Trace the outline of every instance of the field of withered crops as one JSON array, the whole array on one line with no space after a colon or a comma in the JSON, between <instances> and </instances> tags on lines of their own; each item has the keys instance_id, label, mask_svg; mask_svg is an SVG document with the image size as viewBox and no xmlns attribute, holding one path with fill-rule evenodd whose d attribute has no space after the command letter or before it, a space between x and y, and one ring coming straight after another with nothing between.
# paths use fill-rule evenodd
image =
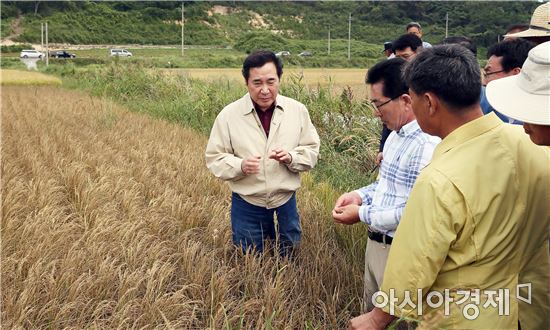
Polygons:
<instances>
[{"instance_id":1,"label":"field of withered crops","mask_svg":"<svg viewBox=\"0 0 550 330\"><path fill-rule=\"evenodd\" d=\"M232 247L229 223L229 189L207 171L203 157L206 138L194 131L121 108L107 100L56 87L28 87L2 86L1 145L1 283L2 295L1 320L2 328L84 328L275 329L333 329L345 327L348 320L359 311L362 286L362 265L352 262L337 242L338 230L331 223L328 211L337 194L326 186L313 183L311 177L305 176L298 197L304 232L302 248L295 261L282 260L275 256L256 257L239 253Z\"/></svg>"}]
</instances>

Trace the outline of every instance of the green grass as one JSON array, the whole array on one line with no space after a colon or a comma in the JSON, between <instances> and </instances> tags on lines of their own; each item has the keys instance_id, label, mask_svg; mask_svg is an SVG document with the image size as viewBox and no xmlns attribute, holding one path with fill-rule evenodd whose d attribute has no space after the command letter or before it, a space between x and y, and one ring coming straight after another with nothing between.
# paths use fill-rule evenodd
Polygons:
<instances>
[{"instance_id":1,"label":"green grass","mask_svg":"<svg viewBox=\"0 0 550 330\"><path fill-rule=\"evenodd\" d=\"M134 58L136 57L151 58L174 57L181 57L181 48L124 48L132 52ZM184 56L191 58L197 58L205 55L216 56L242 56L243 53L232 49L216 48L198 49L200 48L184 49ZM73 53L77 54L77 56L82 57L105 58L103 59L111 58L109 51L111 48L78 49L73 49L69 48L68 50Z\"/></svg>"},{"instance_id":2,"label":"green grass","mask_svg":"<svg viewBox=\"0 0 550 330\"><path fill-rule=\"evenodd\" d=\"M133 63L152 68L240 68L247 54L238 50L227 48L186 48L182 57L180 48L126 48L134 55L130 58L118 58L110 56L109 48L77 49L68 48L66 50L77 55L76 60L63 60L58 63L73 63L80 66L92 64L98 64L115 62L126 63ZM292 40L288 47L292 55L283 59L284 65L288 67L321 68L365 68L371 66L382 58L376 46L361 42L352 42L352 60L347 60L347 43L342 40L333 40L330 57L327 53L323 41L311 40ZM19 58L19 52L10 52L1 54L3 58ZM304 50L313 52L313 56L304 58L297 55ZM272 51L287 50L285 49L275 49Z\"/></svg>"},{"instance_id":3,"label":"green grass","mask_svg":"<svg viewBox=\"0 0 550 330\"><path fill-rule=\"evenodd\" d=\"M14 20L16 18L12 17L8 17L10 18L2 18L0 21L0 27L1 31L0 36L1 38L5 38L11 34L11 24Z\"/></svg>"},{"instance_id":4,"label":"green grass","mask_svg":"<svg viewBox=\"0 0 550 330\"><path fill-rule=\"evenodd\" d=\"M9 58L2 56L2 58L0 58L0 68L5 69L26 69L26 67L23 63L19 58ZM41 63L38 63L39 68L40 67Z\"/></svg>"}]
</instances>

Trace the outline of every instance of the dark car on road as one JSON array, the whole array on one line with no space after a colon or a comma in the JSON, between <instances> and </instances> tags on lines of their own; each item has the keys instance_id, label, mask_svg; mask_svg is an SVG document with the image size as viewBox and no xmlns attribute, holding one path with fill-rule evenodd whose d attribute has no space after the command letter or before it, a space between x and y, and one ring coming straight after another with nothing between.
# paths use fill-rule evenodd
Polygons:
<instances>
[{"instance_id":1,"label":"dark car on road","mask_svg":"<svg viewBox=\"0 0 550 330\"><path fill-rule=\"evenodd\" d=\"M71 53L69 53L66 51L56 51L52 53L51 52L51 57L58 58L76 58L76 55Z\"/></svg>"}]
</instances>

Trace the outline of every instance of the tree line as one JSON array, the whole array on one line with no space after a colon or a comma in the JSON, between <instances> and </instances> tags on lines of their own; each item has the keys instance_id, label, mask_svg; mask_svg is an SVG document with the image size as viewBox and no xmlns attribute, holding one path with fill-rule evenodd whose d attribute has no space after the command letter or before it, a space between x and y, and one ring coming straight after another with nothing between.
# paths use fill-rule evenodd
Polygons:
<instances>
[{"instance_id":1,"label":"tree line","mask_svg":"<svg viewBox=\"0 0 550 330\"><path fill-rule=\"evenodd\" d=\"M244 33L260 30L270 30L287 39L319 40L326 39L330 28L332 38L347 38L349 13L353 14L351 39L378 44L395 38L404 32L404 26L411 21L419 21L423 26L425 39L433 44L441 41L445 35L445 16L449 17L449 35L465 35L474 39L479 46L487 47L494 43L510 24L528 23L533 10L540 3L533 1L497 2L493 1L477 2L404 1L400 2L296 2L290 1L268 2L264 1L252 2L226 1L217 2L185 1L185 16L186 44L234 45ZM35 42L40 40L40 22L47 20L50 24L51 42L92 43L178 44L180 40L181 1L156 1L144 2L122 1L113 2L93 1L2 1L1 18L9 21L20 15L23 29L18 41ZM215 6L225 6L231 15L216 14L211 10ZM259 14L262 22L255 22Z\"/></svg>"}]
</instances>

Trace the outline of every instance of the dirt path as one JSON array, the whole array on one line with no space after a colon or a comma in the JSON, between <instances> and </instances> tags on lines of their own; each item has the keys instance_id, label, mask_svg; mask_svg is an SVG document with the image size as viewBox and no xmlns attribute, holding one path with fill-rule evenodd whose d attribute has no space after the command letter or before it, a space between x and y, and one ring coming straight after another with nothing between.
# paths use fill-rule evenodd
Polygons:
<instances>
[{"instance_id":1,"label":"dirt path","mask_svg":"<svg viewBox=\"0 0 550 330\"><path fill-rule=\"evenodd\" d=\"M12 22L11 27L12 34L9 37L8 35L8 39L13 39L19 36L22 32L23 31L21 25L22 16L21 16L19 12L15 20Z\"/></svg>"},{"instance_id":2,"label":"dirt path","mask_svg":"<svg viewBox=\"0 0 550 330\"><path fill-rule=\"evenodd\" d=\"M23 31L21 25L22 17L20 13L18 13L15 19L11 24L10 26L11 34L2 40L1 44L4 45L10 45L17 44L12 40L18 37Z\"/></svg>"}]
</instances>

